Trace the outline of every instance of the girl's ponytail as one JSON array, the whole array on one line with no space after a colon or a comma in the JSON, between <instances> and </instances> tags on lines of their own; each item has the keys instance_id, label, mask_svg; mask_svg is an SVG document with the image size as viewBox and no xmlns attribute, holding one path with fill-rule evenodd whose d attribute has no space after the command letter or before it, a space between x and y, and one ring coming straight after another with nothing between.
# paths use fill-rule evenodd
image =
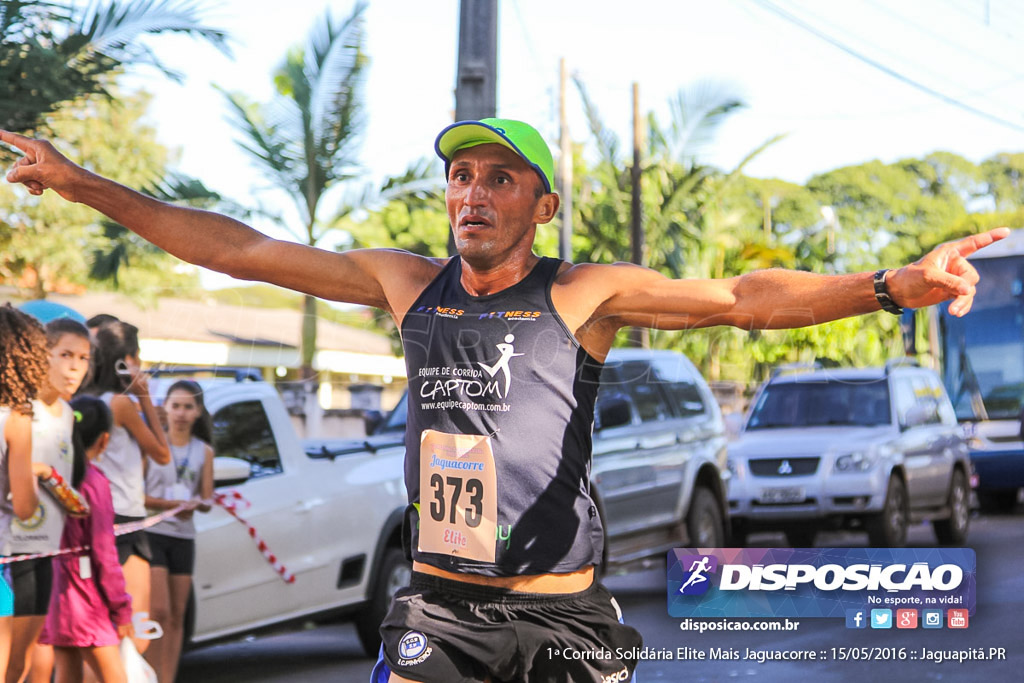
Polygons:
<instances>
[{"instance_id":1,"label":"girl's ponytail","mask_svg":"<svg viewBox=\"0 0 1024 683\"><path fill-rule=\"evenodd\" d=\"M100 399L90 396L79 396L71 400L70 404L74 412L73 446L74 450L74 456L72 478L72 486L78 488L84 478L87 460L86 451L95 444L102 434L112 430L113 420L109 407Z\"/></svg>"}]
</instances>

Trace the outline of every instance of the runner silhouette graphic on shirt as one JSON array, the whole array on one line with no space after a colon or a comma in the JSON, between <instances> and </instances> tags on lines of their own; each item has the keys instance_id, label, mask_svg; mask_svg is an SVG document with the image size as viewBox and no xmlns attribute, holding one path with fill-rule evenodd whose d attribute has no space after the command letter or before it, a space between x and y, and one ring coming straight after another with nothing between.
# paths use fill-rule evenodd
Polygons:
<instances>
[{"instance_id":1,"label":"runner silhouette graphic on shirt","mask_svg":"<svg viewBox=\"0 0 1024 683\"><path fill-rule=\"evenodd\" d=\"M510 374L508 365L511 357L526 355L522 353L514 353L514 348L512 344L515 338L513 334L507 334L504 339L504 343L497 343L496 347L502 355L492 367L481 362L478 362L481 368L488 372L489 376L493 378L500 369L503 373L505 384L505 390L502 396L507 397L510 385Z\"/></svg>"},{"instance_id":2,"label":"runner silhouette graphic on shirt","mask_svg":"<svg viewBox=\"0 0 1024 683\"><path fill-rule=\"evenodd\" d=\"M679 590L682 593L685 589L691 585L708 581L707 577L702 574L710 569L708 565L710 557L704 556L698 561L694 561L689 569L691 573L687 580L683 583Z\"/></svg>"}]
</instances>

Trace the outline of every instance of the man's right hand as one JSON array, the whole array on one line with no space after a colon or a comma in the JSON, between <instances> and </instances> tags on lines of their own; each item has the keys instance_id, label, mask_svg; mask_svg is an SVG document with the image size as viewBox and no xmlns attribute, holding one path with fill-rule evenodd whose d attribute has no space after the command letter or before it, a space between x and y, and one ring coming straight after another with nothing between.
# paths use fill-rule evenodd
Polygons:
<instances>
[{"instance_id":1,"label":"man's right hand","mask_svg":"<svg viewBox=\"0 0 1024 683\"><path fill-rule=\"evenodd\" d=\"M47 189L52 189L67 201L76 201L74 190L74 181L76 176L85 171L57 151L49 141L34 139L6 131L0 130L0 140L20 150L25 155L18 159L6 176L7 182L23 184L32 195L41 195Z\"/></svg>"}]
</instances>

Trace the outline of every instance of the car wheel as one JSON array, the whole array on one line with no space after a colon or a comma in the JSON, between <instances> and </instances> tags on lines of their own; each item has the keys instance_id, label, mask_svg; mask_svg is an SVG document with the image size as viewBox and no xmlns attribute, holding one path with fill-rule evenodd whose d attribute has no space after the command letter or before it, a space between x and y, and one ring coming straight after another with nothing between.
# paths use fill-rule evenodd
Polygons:
<instances>
[{"instance_id":1,"label":"car wheel","mask_svg":"<svg viewBox=\"0 0 1024 683\"><path fill-rule=\"evenodd\" d=\"M706 487L697 486L685 521L691 547L705 548L722 547L725 539L725 532L720 508L715 497Z\"/></svg>"},{"instance_id":2,"label":"car wheel","mask_svg":"<svg viewBox=\"0 0 1024 683\"><path fill-rule=\"evenodd\" d=\"M1017 502L1018 493L1016 489L1010 490L984 491L978 493L979 506L983 512L989 513L1006 514L1012 512Z\"/></svg>"},{"instance_id":3,"label":"car wheel","mask_svg":"<svg viewBox=\"0 0 1024 683\"><path fill-rule=\"evenodd\" d=\"M950 517L946 519L933 521L933 528L940 544L947 545L961 545L966 541L969 525L969 491L966 478L962 471L958 469L954 470L947 504L950 509Z\"/></svg>"},{"instance_id":4,"label":"car wheel","mask_svg":"<svg viewBox=\"0 0 1024 683\"><path fill-rule=\"evenodd\" d=\"M408 585L411 577L411 565L406 559L402 550L397 547L390 547L385 550L370 599L360 612L355 621L356 629L361 643L367 656L376 659L381 645L380 626L390 606L392 598L398 590Z\"/></svg>"},{"instance_id":5,"label":"car wheel","mask_svg":"<svg viewBox=\"0 0 1024 683\"><path fill-rule=\"evenodd\" d=\"M789 528L784 531L787 542L791 548L809 548L814 547L817 534L817 530L808 528Z\"/></svg>"},{"instance_id":6,"label":"car wheel","mask_svg":"<svg viewBox=\"0 0 1024 683\"><path fill-rule=\"evenodd\" d=\"M906 544L907 530L909 522L908 501L905 486L899 476L892 476L889 481L886 498L882 512L868 517L865 524L871 545L877 547L902 547Z\"/></svg>"}]
</instances>

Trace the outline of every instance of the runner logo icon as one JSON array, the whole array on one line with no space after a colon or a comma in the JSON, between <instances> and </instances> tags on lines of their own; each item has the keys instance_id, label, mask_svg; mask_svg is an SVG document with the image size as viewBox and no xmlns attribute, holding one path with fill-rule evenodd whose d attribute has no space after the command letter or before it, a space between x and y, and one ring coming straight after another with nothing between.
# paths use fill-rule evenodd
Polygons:
<instances>
[{"instance_id":1,"label":"runner logo icon","mask_svg":"<svg viewBox=\"0 0 1024 683\"><path fill-rule=\"evenodd\" d=\"M504 383L504 392L500 397L507 397L510 386L510 380L509 361L514 357L526 355L522 353L515 353L513 343L515 338L513 334L507 334L504 338L504 343L499 343L495 346L501 354L499 358L493 365L488 365L478 361L478 365L493 379L499 370L503 373Z\"/></svg>"},{"instance_id":2,"label":"runner logo icon","mask_svg":"<svg viewBox=\"0 0 1024 683\"><path fill-rule=\"evenodd\" d=\"M701 595L707 592L711 584L707 574L716 572L718 567L718 558L713 555L693 555L682 558L682 565L686 570L685 578L678 591L683 595Z\"/></svg>"}]
</instances>

